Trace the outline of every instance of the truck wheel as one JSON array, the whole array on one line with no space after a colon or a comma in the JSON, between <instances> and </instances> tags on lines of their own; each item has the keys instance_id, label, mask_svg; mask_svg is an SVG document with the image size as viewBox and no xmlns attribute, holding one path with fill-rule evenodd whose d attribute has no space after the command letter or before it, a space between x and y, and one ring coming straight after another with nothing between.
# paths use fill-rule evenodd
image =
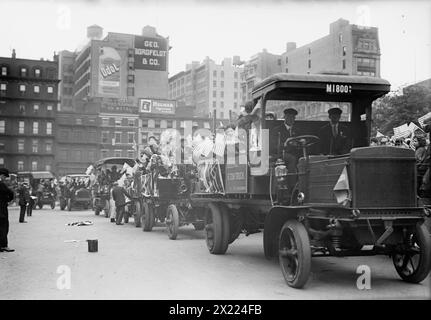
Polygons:
<instances>
[{"instance_id":1,"label":"truck wheel","mask_svg":"<svg viewBox=\"0 0 431 320\"><path fill-rule=\"evenodd\" d=\"M407 235L405 241L408 247L404 252L400 253L398 252L392 255L393 262L396 270L399 275L404 281L412 283L419 283L425 279L430 271L431 263L431 238L425 225L417 223L415 232Z\"/></svg>"},{"instance_id":2,"label":"truck wheel","mask_svg":"<svg viewBox=\"0 0 431 320\"><path fill-rule=\"evenodd\" d=\"M286 282L290 286L296 288L302 288L308 280L311 268L311 251L309 237L305 227L301 223L296 220L287 220L280 231L279 242L279 261L282 272Z\"/></svg>"},{"instance_id":3,"label":"truck wheel","mask_svg":"<svg viewBox=\"0 0 431 320\"><path fill-rule=\"evenodd\" d=\"M209 212L207 212L205 229L206 231L206 243L209 250L211 254L224 254L228 248L228 244L230 234L229 229L229 219L228 214L224 207L218 205L214 203L208 204Z\"/></svg>"},{"instance_id":4,"label":"truck wheel","mask_svg":"<svg viewBox=\"0 0 431 320\"><path fill-rule=\"evenodd\" d=\"M138 228L142 226L142 211L141 202L139 201L135 201L135 210L134 217L135 227L139 227Z\"/></svg>"},{"instance_id":5,"label":"truck wheel","mask_svg":"<svg viewBox=\"0 0 431 320\"><path fill-rule=\"evenodd\" d=\"M179 225L179 214L177 209L175 205L173 204L172 204L168 206L166 216L166 221L167 231L169 238L169 239L174 240L177 238Z\"/></svg>"},{"instance_id":6,"label":"truck wheel","mask_svg":"<svg viewBox=\"0 0 431 320\"><path fill-rule=\"evenodd\" d=\"M71 199L68 199L67 204L67 210L70 211L71 211L72 207L72 203Z\"/></svg>"},{"instance_id":7,"label":"truck wheel","mask_svg":"<svg viewBox=\"0 0 431 320\"><path fill-rule=\"evenodd\" d=\"M60 210L64 210L66 207L66 201L64 199L60 199Z\"/></svg>"},{"instance_id":8,"label":"truck wheel","mask_svg":"<svg viewBox=\"0 0 431 320\"><path fill-rule=\"evenodd\" d=\"M143 231L151 231L154 225L154 209L153 205L149 205L147 202L143 202L142 209L143 207L142 214L142 223Z\"/></svg>"},{"instance_id":9,"label":"truck wheel","mask_svg":"<svg viewBox=\"0 0 431 320\"><path fill-rule=\"evenodd\" d=\"M43 204L44 203L40 202L38 204L39 209L42 209L43 208Z\"/></svg>"}]
</instances>

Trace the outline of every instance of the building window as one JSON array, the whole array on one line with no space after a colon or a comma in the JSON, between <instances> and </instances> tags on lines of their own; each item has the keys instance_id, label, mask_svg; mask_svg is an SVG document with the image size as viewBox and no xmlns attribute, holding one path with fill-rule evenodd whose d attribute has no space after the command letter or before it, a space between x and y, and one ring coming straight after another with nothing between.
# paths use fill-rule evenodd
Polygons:
<instances>
[{"instance_id":1,"label":"building window","mask_svg":"<svg viewBox=\"0 0 431 320\"><path fill-rule=\"evenodd\" d=\"M102 131L101 134L101 139L102 143L109 143L109 132L107 131Z\"/></svg>"},{"instance_id":2,"label":"building window","mask_svg":"<svg viewBox=\"0 0 431 320\"><path fill-rule=\"evenodd\" d=\"M311 55L311 48L308 48L308 54Z\"/></svg>"},{"instance_id":3,"label":"building window","mask_svg":"<svg viewBox=\"0 0 431 320\"><path fill-rule=\"evenodd\" d=\"M20 69L20 73L21 77L26 77L27 75L27 69L23 67Z\"/></svg>"},{"instance_id":4,"label":"building window","mask_svg":"<svg viewBox=\"0 0 431 320\"><path fill-rule=\"evenodd\" d=\"M121 126L122 124L122 119L120 118L116 118L115 121L115 126Z\"/></svg>"},{"instance_id":5,"label":"building window","mask_svg":"<svg viewBox=\"0 0 431 320\"><path fill-rule=\"evenodd\" d=\"M128 64L128 66L129 70L133 70L134 68L134 62L129 61Z\"/></svg>"},{"instance_id":6,"label":"building window","mask_svg":"<svg viewBox=\"0 0 431 320\"><path fill-rule=\"evenodd\" d=\"M39 105L38 104L34 104L33 107L34 114L35 112L36 114L39 110Z\"/></svg>"},{"instance_id":7,"label":"building window","mask_svg":"<svg viewBox=\"0 0 431 320\"><path fill-rule=\"evenodd\" d=\"M288 64L288 57L286 55L285 59L285 63Z\"/></svg>"},{"instance_id":8,"label":"building window","mask_svg":"<svg viewBox=\"0 0 431 320\"><path fill-rule=\"evenodd\" d=\"M102 126L109 126L109 118L102 118Z\"/></svg>"},{"instance_id":9,"label":"building window","mask_svg":"<svg viewBox=\"0 0 431 320\"><path fill-rule=\"evenodd\" d=\"M135 126L135 120L133 119L128 119L128 126L133 127Z\"/></svg>"},{"instance_id":10,"label":"building window","mask_svg":"<svg viewBox=\"0 0 431 320\"><path fill-rule=\"evenodd\" d=\"M26 85L22 84L19 86L19 91L21 92L25 92L26 90Z\"/></svg>"},{"instance_id":11,"label":"building window","mask_svg":"<svg viewBox=\"0 0 431 320\"><path fill-rule=\"evenodd\" d=\"M236 92L234 92L234 99L237 99L238 97L238 93Z\"/></svg>"},{"instance_id":12,"label":"building window","mask_svg":"<svg viewBox=\"0 0 431 320\"><path fill-rule=\"evenodd\" d=\"M88 160L91 162L95 161L95 152L91 150L89 150L88 153Z\"/></svg>"},{"instance_id":13,"label":"building window","mask_svg":"<svg viewBox=\"0 0 431 320\"><path fill-rule=\"evenodd\" d=\"M32 161L32 166L31 164L32 170L33 171L37 171L38 167L38 165L37 161Z\"/></svg>"},{"instance_id":14,"label":"building window","mask_svg":"<svg viewBox=\"0 0 431 320\"><path fill-rule=\"evenodd\" d=\"M129 144L133 144L135 141L135 133L133 132L128 132L128 142Z\"/></svg>"},{"instance_id":15,"label":"building window","mask_svg":"<svg viewBox=\"0 0 431 320\"><path fill-rule=\"evenodd\" d=\"M52 94L53 92L53 87L52 86L48 86L47 89L47 93Z\"/></svg>"},{"instance_id":16,"label":"building window","mask_svg":"<svg viewBox=\"0 0 431 320\"><path fill-rule=\"evenodd\" d=\"M8 71L6 66L2 66L1 69L1 74L2 76L6 76L7 75L7 71Z\"/></svg>"},{"instance_id":17,"label":"building window","mask_svg":"<svg viewBox=\"0 0 431 320\"><path fill-rule=\"evenodd\" d=\"M5 151L5 144L2 142L0 142L0 151L3 152Z\"/></svg>"},{"instance_id":18,"label":"building window","mask_svg":"<svg viewBox=\"0 0 431 320\"><path fill-rule=\"evenodd\" d=\"M32 152L34 153L38 153L38 140L32 140Z\"/></svg>"},{"instance_id":19,"label":"building window","mask_svg":"<svg viewBox=\"0 0 431 320\"><path fill-rule=\"evenodd\" d=\"M47 135L51 135L52 133L52 124L51 122L47 122L46 127L46 133Z\"/></svg>"},{"instance_id":20,"label":"building window","mask_svg":"<svg viewBox=\"0 0 431 320\"><path fill-rule=\"evenodd\" d=\"M49 112L53 110L53 106L51 105L47 105L47 111L49 111Z\"/></svg>"},{"instance_id":21,"label":"building window","mask_svg":"<svg viewBox=\"0 0 431 320\"><path fill-rule=\"evenodd\" d=\"M342 55L345 56L346 56L346 52L347 52L346 46L343 46L342 51Z\"/></svg>"},{"instance_id":22,"label":"building window","mask_svg":"<svg viewBox=\"0 0 431 320\"><path fill-rule=\"evenodd\" d=\"M18 161L17 163L17 167L18 171L23 171L24 169L24 162L22 161Z\"/></svg>"},{"instance_id":23,"label":"building window","mask_svg":"<svg viewBox=\"0 0 431 320\"><path fill-rule=\"evenodd\" d=\"M217 77L217 72L215 69L213 72L213 77Z\"/></svg>"},{"instance_id":24,"label":"building window","mask_svg":"<svg viewBox=\"0 0 431 320\"><path fill-rule=\"evenodd\" d=\"M52 151L52 142L48 141L47 141L45 145L45 149L47 153L51 153Z\"/></svg>"},{"instance_id":25,"label":"building window","mask_svg":"<svg viewBox=\"0 0 431 320\"><path fill-rule=\"evenodd\" d=\"M18 139L17 143L18 151L19 152L24 152L24 145L25 143L23 139Z\"/></svg>"},{"instance_id":26,"label":"building window","mask_svg":"<svg viewBox=\"0 0 431 320\"><path fill-rule=\"evenodd\" d=\"M224 81L222 81L220 82L221 88L224 88Z\"/></svg>"},{"instance_id":27,"label":"building window","mask_svg":"<svg viewBox=\"0 0 431 320\"><path fill-rule=\"evenodd\" d=\"M121 143L121 137L122 133L120 132L115 132L114 139L116 140L114 140L116 144L119 143Z\"/></svg>"},{"instance_id":28,"label":"building window","mask_svg":"<svg viewBox=\"0 0 431 320\"><path fill-rule=\"evenodd\" d=\"M212 103L214 110L216 107L216 101L212 101L214 102Z\"/></svg>"},{"instance_id":29,"label":"building window","mask_svg":"<svg viewBox=\"0 0 431 320\"><path fill-rule=\"evenodd\" d=\"M40 91L40 87L37 85L35 85L34 88L34 93L39 93Z\"/></svg>"},{"instance_id":30,"label":"building window","mask_svg":"<svg viewBox=\"0 0 431 320\"><path fill-rule=\"evenodd\" d=\"M288 73L288 68L287 69L286 67L285 72Z\"/></svg>"},{"instance_id":31,"label":"building window","mask_svg":"<svg viewBox=\"0 0 431 320\"><path fill-rule=\"evenodd\" d=\"M33 134L38 134L39 123L37 122L33 122Z\"/></svg>"},{"instance_id":32,"label":"building window","mask_svg":"<svg viewBox=\"0 0 431 320\"><path fill-rule=\"evenodd\" d=\"M0 120L0 133L5 133L5 120Z\"/></svg>"},{"instance_id":33,"label":"building window","mask_svg":"<svg viewBox=\"0 0 431 320\"><path fill-rule=\"evenodd\" d=\"M134 96L134 88L127 88L127 96Z\"/></svg>"},{"instance_id":34,"label":"building window","mask_svg":"<svg viewBox=\"0 0 431 320\"><path fill-rule=\"evenodd\" d=\"M238 82L234 82L234 88L237 89L238 87Z\"/></svg>"},{"instance_id":35,"label":"building window","mask_svg":"<svg viewBox=\"0 0 431 320\"><path fill-rule=\"evenodd\" d=\"M216 98L217 96L217 92L215 91L213 91L213 97Z\"/></svg>"},{"instance_id":36,"label":"building window","mask_svg":"<svg viewBox=\"0 0 431 320\"><path fill-rule=\"evenodd\" d=\"M346 69L346 61L344 58L342 62L343 70Z\"/></svg>"},{"instance_id":37,"label":"building window","mask_svg":"<svg viewBox=\"0 0 431 320\"><path fill-rule=\"evenodd\" d=\"M134 83L135 79L135 76L133 75L128 75L128 83Z\"/></svg>"},{"instance_id":38,"label":"building window","mask_svg":"<svg viewBox=\"0 0 431 320\"><path fill-rule=\"evenodd\" d=\"M217 87L217 81L215 80L213 80L213 87Z\"/></svg>"},{"instance_id":39,"label":"building window","mask_svg":"<svg viewBox=\"0 0 431 320\"><path fill-rule=\"evenodd\" d=\"M224 91L221 91L220 93L220 97L223 98L224 98Z\"/></svg>"},{"instance_id":40,"label":"building window","mask_svg":"<svg viewBox=\"0 0 431 320\"><path fill-rule=\"evenodd\" d=\"M222 100L220 103L220 107L223 108L224 108L224 103Z\"/></svg>"},{"instance_id":41,"label":"building window","mask_svg":"<svg viewBox=\"0 0 431 320\"><path fill-rule=\"evenodd\" d=\"M160 119L156 119L155 122L155 126L153 127L157 128L160 128L161 126L161 120Z\"/></svg>"},{"instance_id":42,"label":"building window","mask_svg":"<svg viewBox=\"0 0 431 320\"><path fill-rule=\"evenodd\" d=\"M171 120L167 120L167 128L173 128L173 121Z\"/></svg>"},{"instance_id":43,"label":"building window","mask_svg":"<svg viewBox=\"0 0 431 320\"><path fill-rule=\"evenodd\" d=\"M23 121L19 121L19 134L24 134L25 128L25 122Z\"/></svg>"},{"instance_id":44,"label":"building window","mask_svg":"<svg viewBox=\"0 0 431 320\"><path fill-rule=\"evenodd\" d=\"M114 150L114 157L121 157L122 155L122 150Z\"/></svg>"},{"instance_id":45,"label":"building window","mask_svg":"<svg viewBox=\"0 0 431 320\"><path fill-rule=\"evenodd\" d=\"M223 119L224 117L224 112L220 112L220 118Z\"/></svg>"},{"instance_id":46,"label":"building window","mask_svg":"<svg viewBox=\"0 0 431 320\"><path fill-rule=\"evenodd\" d=\"M277 63L280 67L281 65L281 59L277 59Z\"/></svg>"},{"instance_id":47,"label":"building window","mask_svg":"<svg viewBox=\"0 0 431 320\"><path fill-rule=\"evenodd\" d=\"M127 153L127 157L131 158L135 158L135 151L131 150L128 150Z\"/></svg>"},{"instance_id":48,"label":"building window","mask_svg":"<svg viewBox=\"0 0 431 320\"><path fill-rule=\"evenodd\" d=\"M311 60L308 60L308 68L311 68Z\"/></svg>"},{"instance_id":49,"label":"building window","mask_svg":"<svg viewBox=\"0 0 431 320\"><path fill-rule=\"evenodd\" d=\"M51 165L50 164L46 164L45 166L45 170L47 171L51 171Z\"/></svg>"},{"instance_id":50,"label":"building window","mask_svg":"<svg viewBox=\"0 0 431 320\"><path fill-rule=\"evenodd\" d=\"M148 126L148 119L143 119L142 122L142 126L143 128L147 128Z\"/></svg>"},{"instance_id":51,"label":"building window","mask_svg":"<svg viewBox=\"0 0 431 320\"><path fill-rule=\"evenodd\" d=\"M37 69L34 70L34 76L36 77L40 77L41 75L41 70L37 68Z\"/></svg>"},{"instance_id":52,"label":"building window","mask_svg":"<svg viewBox=\"0 0 431 320\"><path fill-rule=\"evenodd\" d=\"M7 89L7 85L5 83L1 83L0 86L0 90L1 92L5 92Z\"/></svg>"}]
</instances>

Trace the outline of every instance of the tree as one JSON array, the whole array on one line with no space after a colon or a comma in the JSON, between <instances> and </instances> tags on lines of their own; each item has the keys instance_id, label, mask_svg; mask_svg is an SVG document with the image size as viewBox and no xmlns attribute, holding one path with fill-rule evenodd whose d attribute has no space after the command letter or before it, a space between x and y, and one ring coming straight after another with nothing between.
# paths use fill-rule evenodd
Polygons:
<instances>
[{"instance_id":1,"label":"tree","mask_svg":"<svg viewBox=\"0 0 431 320\"><path fill-rule=\"evenodd\" d=\"M389 136L393 134L393 128L412 121L418 125L417 119L422 116L431 111L431 88L417 85L413 85L403 89L403 93L398 95L394 94L389 94L375 101L373 105L373 120L372 133L374 136L377 130L382 133Z\"/></svg>"}]
</instances>

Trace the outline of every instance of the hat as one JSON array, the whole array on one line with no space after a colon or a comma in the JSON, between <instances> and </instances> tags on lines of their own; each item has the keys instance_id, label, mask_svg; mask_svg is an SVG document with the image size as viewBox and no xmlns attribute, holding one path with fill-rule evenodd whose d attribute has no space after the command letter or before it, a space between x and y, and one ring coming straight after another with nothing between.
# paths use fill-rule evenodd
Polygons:
<instances>
[{"instance_id":1,"label":"hat","mask_svg":"<svg viewBox=\"0 0 431 320\"><path fill-rule=\"evenodd\" d=\"M0 168L0 175L6 175L4 176L9 177L9 171L5 168Z\"/></svg>"},{"instance_id":2,"label":"hat","mask_svg":"<svg viewBox=\"0 0 431 320\"><path fill-rule=\"evenodd\" d=\"M332 108L331 107L328 111L328 114L331 115L335 114L340 115L341 115L342 111L340 108L336 107Z\"/></svg>"},{"instance_id":3,"label":"hat","mask_svg":"<svg viewBox=\"0 0 431 320\"><path fill-rule=\"evenodd\" d=\"M285 116L287 114L295 115L295 117L298 113L297 110L296 110L292 108L286 108L285 110L284 108L284 112Z\"/></svg>"}]
</instances>

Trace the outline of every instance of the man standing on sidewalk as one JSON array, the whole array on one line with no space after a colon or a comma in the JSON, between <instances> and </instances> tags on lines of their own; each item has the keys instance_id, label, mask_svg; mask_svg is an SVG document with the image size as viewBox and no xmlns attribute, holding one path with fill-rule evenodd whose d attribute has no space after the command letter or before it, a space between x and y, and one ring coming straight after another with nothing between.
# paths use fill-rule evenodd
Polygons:
<instances>
[{"instance_id":1,"label":"man standing on sidewalk","mask_svg":"<svg viewBox=\"0 0 431 320\"><path fill-rule=\"evenodd\" d=\"M20 211L19 222L22 223L27 223L24 220L27 207L30 203L30 195L27 184L25 183L26 182L22 183L18 189L18 193L19 201L18 203L20 207Z\"/></svg>"},{"instance_id":2,"label":"man standing on sidewalk","mask_svg":"<svg viewBox=\"0 0 431 320\"><path fill-rule=\"evenodd\" d=\"M8 203L14 199L14 194L12 190L10 190L4 182L5 178L9 177L9 171L4 168L0 168L0 252L12 252L15 250L8 248L8 241L7 237L9 229L8 210Z\"/></svg>"},{"instance_id":3,"label":"man standing on sidewalk","mask_svg":"<svg viewBox=\"0 0 431 320\"><path fill-rule=\"evenodd\" d=\"M123 225L122 221L124 213L126 201L125 200L125 196L129 197L127 198L131 198L131 197L124 188L124 187L118 185L118 182L115 182L114 185L112 192L113 200L115 201L116 213L116 224L119 225Z\"/></svg>"}]
</instances>

